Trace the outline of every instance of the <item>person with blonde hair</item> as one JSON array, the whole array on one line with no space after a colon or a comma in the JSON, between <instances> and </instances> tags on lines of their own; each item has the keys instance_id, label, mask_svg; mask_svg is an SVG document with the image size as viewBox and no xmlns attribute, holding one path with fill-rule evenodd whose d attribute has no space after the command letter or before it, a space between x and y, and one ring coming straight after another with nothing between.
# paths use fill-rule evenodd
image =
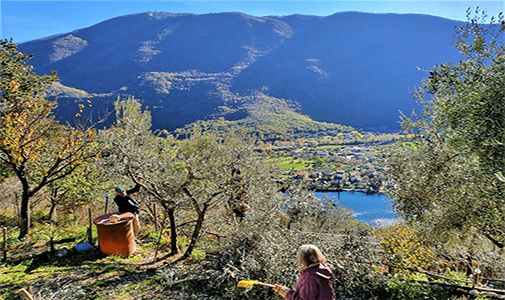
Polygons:
<instances>
[{"instance_id":1,"label":"person with blonde hair","mask_svg":"<svg viewBox=\"0 0 505 300\"><path fill-rule=\"evenodd\" d=\"M294 290L284 286L276 285L272 288L287 300L335 300L336 298L330 281L333 275L329 268L324 264L325 258L324 256L317 246L308 244L300 246L297 257L297 262L301 264L301 268L298 269L300 273Z\"/></svg>"}]
</instances>

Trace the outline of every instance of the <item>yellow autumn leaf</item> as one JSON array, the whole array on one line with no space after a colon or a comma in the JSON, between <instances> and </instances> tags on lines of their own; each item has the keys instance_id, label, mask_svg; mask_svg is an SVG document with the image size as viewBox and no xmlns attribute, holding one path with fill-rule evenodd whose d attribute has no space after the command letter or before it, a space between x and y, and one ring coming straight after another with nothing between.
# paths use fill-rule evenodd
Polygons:
<instances>
[{"instance_id":1,"label":"yellow autumn leaf","mask_svg":"<svg viewBox=\"0 0 505 300\"><path fill-rule=\"evenodd\" d=\"M19 88L20 87L20 83L19 83L15 81L11 81L10 84L10 88L12 92Z\"/></svg>"}]
</instances>

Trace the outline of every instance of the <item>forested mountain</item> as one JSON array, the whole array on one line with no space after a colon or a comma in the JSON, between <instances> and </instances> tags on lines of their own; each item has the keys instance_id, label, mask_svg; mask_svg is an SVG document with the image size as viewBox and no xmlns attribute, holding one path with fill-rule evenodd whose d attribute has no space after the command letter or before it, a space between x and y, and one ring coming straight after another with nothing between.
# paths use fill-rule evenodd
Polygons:
<instances>
[{"instance_id":1,"label":"forested mountain","mask_svg":"<svg viewBox=\"0 0 505 300\"><path fill-rule=\"evenodd\" d=\"M57 70L61 85L50 93L59 100L59 115L70 121L77 108L75 97L85 98L90 94L94 110L111 108L118 95L133 95L152 111L154 127L172 130L198 120L206 120L221 117L231 120L243 119L249 115L251 105L260 105L272 101L258 101L258 95L277 98L292 110L316 120L375 130L398 130L399 110L409 114L416 105L409 92L428 75L420 69L430 69L436 64L459 61L458 52L451 45L451 35L459 22L427 15L399 14L338 13L327 17L306 16L302 15L254 17L239 13L227 13L199 15L147 12L115 18L77 31L19 44L18 50L35 56L29 61L38 75Z\"/></svg>"}]
</instances>

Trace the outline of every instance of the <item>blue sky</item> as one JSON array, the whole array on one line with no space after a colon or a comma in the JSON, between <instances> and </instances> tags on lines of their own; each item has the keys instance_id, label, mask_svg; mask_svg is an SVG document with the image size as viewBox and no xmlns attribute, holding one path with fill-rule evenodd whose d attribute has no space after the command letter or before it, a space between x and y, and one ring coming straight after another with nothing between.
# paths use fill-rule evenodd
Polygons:
<instances>
[{"instance_id":1,"label":"blue sky","mask_svg":"<svg viewBox=\"0 0 505 300\"><path fill-rule=\"evenodd\" d=\"M118 16L149 11L180 13L193 13L198 14L228 12L240 12L255 16L303 14L308 15L327 16L338 12L351 11L378 13L417 13L433 15L456 20L465 20L466 9L478 6L485 10L489 16L497 16L499 12L505 12L505 1L390 1L320 0L306 1L269 0L201 1L193 0L123 1L116 0L110 1L18 1L0 0L1 21L0 34L1 39L12 37L16 43L24 42L91 26L98 23Z\"/></svg>"}]
</instances>

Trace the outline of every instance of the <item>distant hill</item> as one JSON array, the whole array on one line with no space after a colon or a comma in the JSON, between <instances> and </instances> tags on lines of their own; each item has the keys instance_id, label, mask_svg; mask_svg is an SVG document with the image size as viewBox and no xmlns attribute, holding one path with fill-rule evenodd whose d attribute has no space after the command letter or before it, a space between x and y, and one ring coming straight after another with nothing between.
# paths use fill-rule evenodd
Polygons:
<instances>
[{"instance_id":1,"label":"distant hill","mask_svg":"<svg viewBox=\"0 0 505 300\"><path fill-rule=\"evenodd\" d=\"M39 75L56 69L62 86L70 87L67 92L59 85L51 95L59 97L59 117L71 121L80 98L92 96L93 110L110 109L118 96L133 95L152 111L154 127L174 130L194 121L222 118L235 121L249 117L251 105L261 105L261 101L251 102L258 93L285 101L292 111L309 117L314 120L335 123L370 130L398 130L399 110L408 113L417 106L409 93L427 74L420 69L430 69L436 64L459 61L460 57L456 49L450 46L452 32L461 22L425 15L401 14L338 13L327 17L296 15L282 17L274 16L258 18L239 13L229 13L197 15L146 12L115 18L77 31L20 44L18 50L35 56L30 62Z\"/></svg>"}]
</instances>

